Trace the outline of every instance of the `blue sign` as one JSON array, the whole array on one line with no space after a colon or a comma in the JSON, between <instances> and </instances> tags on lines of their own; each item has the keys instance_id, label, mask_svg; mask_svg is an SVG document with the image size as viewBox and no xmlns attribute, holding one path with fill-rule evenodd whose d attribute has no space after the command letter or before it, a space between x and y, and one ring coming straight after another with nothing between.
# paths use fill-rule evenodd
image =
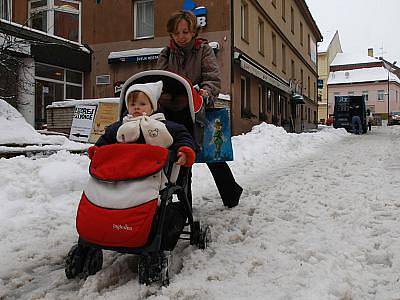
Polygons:
<instances>
[{"instance_id":1,"label":"blue sign","mask_svg":"<svg viewBox=\"0 0 400 300\"><path fill-rule=\"evenodd\" d=\"M196 5L194 1L190 0L185 0L182 7L183 10L191 11L197 18L197 22L199 26L204 27L207 25L207 19L206 17L207 13L207 9L203 6L196 7Z\"/></svg>"}]
</instances>

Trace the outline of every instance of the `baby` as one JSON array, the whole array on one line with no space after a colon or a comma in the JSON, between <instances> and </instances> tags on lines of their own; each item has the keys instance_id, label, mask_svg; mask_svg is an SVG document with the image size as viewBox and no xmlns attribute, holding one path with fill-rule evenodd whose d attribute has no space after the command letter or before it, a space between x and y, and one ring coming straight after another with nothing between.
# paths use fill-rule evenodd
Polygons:
<instances>
[{"instance_id":1,"label":"baby","mask_svg":"<svg viewBox=\"0 0 400 300\"><path fill-rule=\"evenodd\" d=\"M144 143L164 147L172 150L177 151L177 164L186 167L191 166L195 160L195 144L193 138L188 131L185 126L165 119L164 114L157 113L158 101L162 91L163 85L162 81L142 84L134 84L127 89L125 97L125 102L128 114L121 120L114 123L107 127L105 132L94 145L99 146L116 143Z\"/></svg>"}]
</instances>

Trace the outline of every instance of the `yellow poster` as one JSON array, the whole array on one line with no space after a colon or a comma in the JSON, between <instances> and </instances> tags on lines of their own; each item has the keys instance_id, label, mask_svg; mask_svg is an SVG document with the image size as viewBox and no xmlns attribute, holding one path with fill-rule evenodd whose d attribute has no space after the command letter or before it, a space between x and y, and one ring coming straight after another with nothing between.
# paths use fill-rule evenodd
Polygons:
<instances>
[{"instance_id":1,"label":"yellow poster","mask_svg":"<svg viewBox=\"0 0 400 300\"><path fill-rule=\"evenodd\" d=\"M105 128L119 119L119 103L110 103L100 102L99 104L93 124L92 129L89 140L90 143L95 143L101 135L105 133Z\"/></svg>"}]
</instances>

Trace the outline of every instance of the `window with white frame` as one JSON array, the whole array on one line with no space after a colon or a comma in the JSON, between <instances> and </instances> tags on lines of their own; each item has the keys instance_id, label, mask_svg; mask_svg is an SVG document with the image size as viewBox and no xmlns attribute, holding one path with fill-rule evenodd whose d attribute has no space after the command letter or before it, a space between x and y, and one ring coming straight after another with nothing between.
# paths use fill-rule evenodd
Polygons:
<instances>
[{"instance_id":1,"label":"window with white frame","mask_svg":"<svg viewBox=\"0 0 400 300\"><path fill-rule=\"evenodd\" d=\"M150 38L154 37L154 0L138 0L134 2L134 38L137 39Z\"/></svg>"},{"instance_id":2,"label":"window with white frame","mask_svg":"<svg viewBox=\"0 0 400 300\"><path fill-rule=\"evenodd\" d=\"M11 21L12 19L12 0L0 0L0 18L3 19Z\"/></svg>"},{"instance_id":3,"label":"window with white frame","mask_svg":"<svg viewBox=\"0 0 400 300\"><path fill-rule=\"evenodd\" d=\"M259 18L258 25L258 51L260 54L264 54L264 22L260 19Z\"/></svg>"},{"instance_id":4,"label":"window with white frame","mask_svg":"<svg viewBox=\"0 0 400 300\"><path fill-rule=\"evenodd\" d=\"M384 90L379 90L377 91L378 93L378 99L376 100L380 101L384 101Z\"/></svg>"},{"instance_id":5,"label":"window with white frame","mask_svg":"<svg viewBox=\"0 0 400 300\"><path fill-rule=\"evenodd\" d=\"M81 42L81 2L72 0L29 0L28 5L29 19L28 19L30 27L57 36L76 42Z\"/></svg>"}]
</instances>

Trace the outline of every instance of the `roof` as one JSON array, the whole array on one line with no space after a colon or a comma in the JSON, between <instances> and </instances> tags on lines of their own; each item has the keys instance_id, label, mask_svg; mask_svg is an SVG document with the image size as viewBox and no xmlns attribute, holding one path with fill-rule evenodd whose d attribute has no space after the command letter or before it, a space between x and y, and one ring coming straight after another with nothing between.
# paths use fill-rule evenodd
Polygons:
<instances>
[{"instance_id":1,"label":"roof","mask_svg":"<svg viewBox=\"0 0 400 300\"><path fill-rule=\"evenodd\" d=\"M329 47L337 32L338 31L333 32L330 31L326 32L325 32L321 35L323 35L323 41L319 43L318 44L317 49L318 47L318 53L323 53L328 51Z\"/></svg>"},{"instance_id":2,"label":"roof","mask_svg":"<svg viewBox=\"0 0 400 300\"><path fill-rule=\"evenodd\" d=\"M355 83L387 81L388 79L388 70L383 67L376 67L372 68L365 68L349 70L342 71L330 72L328 81L328 85L341 84L347 84ZM389 75L389 80L392 82L396 82L400 84L400 79L394 74L390 72Z\"/></svg>"},{"instance_id":3,"label":"roof","mask_svg":"<svg viewBox=\"0 0 400 300\"><path fill-rule=\"evenodd\" d=\"M332 60L331 66L351 65L360 64L366 64L371 63L382 62L381 61L373 57L368 56L366 55L362 55L351 53L338 53L333 61Z\"/></svg>"}]
</instances>

